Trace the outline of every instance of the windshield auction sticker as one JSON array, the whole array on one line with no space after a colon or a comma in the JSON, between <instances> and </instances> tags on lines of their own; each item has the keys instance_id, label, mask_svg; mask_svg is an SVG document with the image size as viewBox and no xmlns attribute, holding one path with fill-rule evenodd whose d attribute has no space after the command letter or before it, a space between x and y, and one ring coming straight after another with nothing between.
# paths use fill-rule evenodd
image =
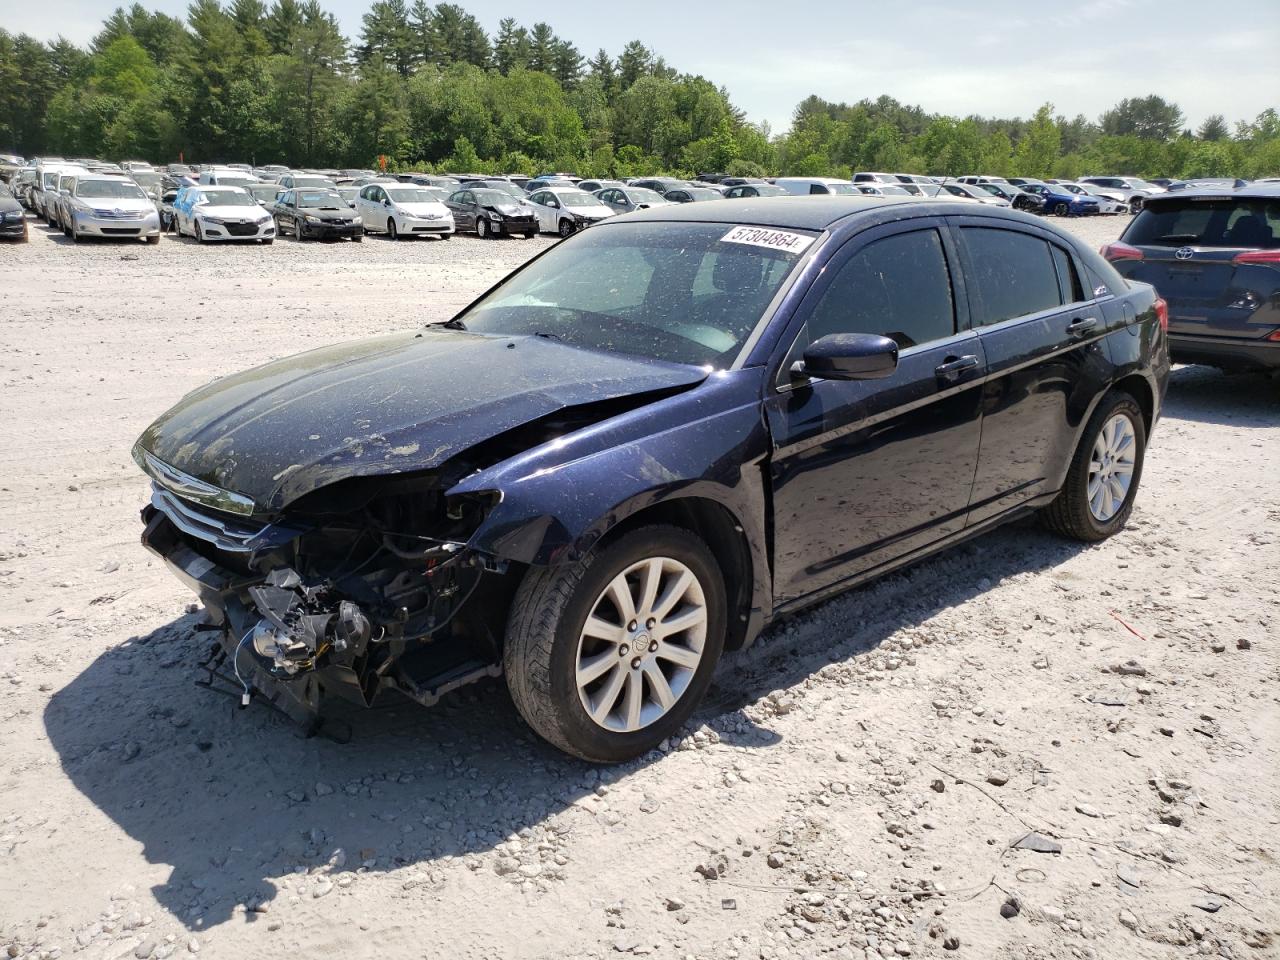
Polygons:
<instances>
[{"instance_id":1,"label":"windshield auction sticker","mask_svg":"<svg viewBox=\"0 0 1280 960\"><path fill-rule=\"evenodd\" d=\"M722 242L752 245L794 254L799 254L812 244L815 238L807 235L782 230L745 226L736 226L721 238Z\"/></svg>"}]
</instances>

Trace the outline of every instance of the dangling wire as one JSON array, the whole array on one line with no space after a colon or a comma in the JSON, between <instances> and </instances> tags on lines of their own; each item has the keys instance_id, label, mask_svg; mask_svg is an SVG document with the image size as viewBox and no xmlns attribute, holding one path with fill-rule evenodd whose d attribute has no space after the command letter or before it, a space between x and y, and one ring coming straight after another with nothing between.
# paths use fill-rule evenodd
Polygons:
<instances>
[{"instance_id":1,"label":"dangling wire","mask_svg":"<svg viewBox=\"0 0 1280 960\"><path fill-rule=\"evenodd\" d=\"M241 639L236 648L233 657L233 669L237 680L241 683L243 690L241 701L241 707L247 707L251 699L251 687L242 679L238 666L238 659L243 646L256 627L256 625L248 630Z\"/></svg>"}]
</instances>

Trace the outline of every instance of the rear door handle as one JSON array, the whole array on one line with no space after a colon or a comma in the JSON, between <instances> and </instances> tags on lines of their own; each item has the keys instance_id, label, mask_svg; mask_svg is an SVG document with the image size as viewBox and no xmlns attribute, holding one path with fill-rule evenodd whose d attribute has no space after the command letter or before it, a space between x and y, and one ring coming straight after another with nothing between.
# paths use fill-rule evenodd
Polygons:
<instances>
[{"instance_id":1,"label":"rear door handle","mask_svg":"<svg viewBox=\"0 0 1280 960\"><path fill-rule=\"evenodd\" d=\"M979 358L973 354L956 357L949 357L941 364L935 368L935 373L938 378L950 381L957 381L963 373L979 368Z\"/></svg>"},{"instance_id":2,"label":"rear door handle","mask_svg":"<svg viewBox=\"0 0 1280 960\"><path fill-rule=\"evenodd\" d=\"M1098 323L1098 319L1091 317L1074 319L1067 327L1065 332L1076 337L1090 332L1095 329Z\"/></svg>"}]
</instances>

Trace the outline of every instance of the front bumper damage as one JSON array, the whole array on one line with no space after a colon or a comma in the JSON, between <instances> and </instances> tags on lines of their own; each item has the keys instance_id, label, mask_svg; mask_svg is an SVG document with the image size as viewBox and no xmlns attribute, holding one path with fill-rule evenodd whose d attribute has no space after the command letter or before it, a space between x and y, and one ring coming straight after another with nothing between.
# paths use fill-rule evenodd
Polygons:
<instances>
[{"instance_id":1,"label":"front bumper damage","mask_svg":"<svg viewBox=\"0 0 1280 960\"><path fill-rule=\"evenodd\" d=\"M456 687L500 673L500 623L483 614L504 606L480 601L504 586L507 564L470 549L464 542L414 537L414 550L375 549L362 560L365 568L318 574L305 551L307 526L280 522L261 523L191 502L156 482L150 503L142 510L144 546L163 559L174 574L199 597L205 609L204 629L217 634L224 678L233 677L243 706L258 697L302 724L316 728L325 701L336 697L367 708L390 689L428 706Z\"/></svg>"}]
</instances>

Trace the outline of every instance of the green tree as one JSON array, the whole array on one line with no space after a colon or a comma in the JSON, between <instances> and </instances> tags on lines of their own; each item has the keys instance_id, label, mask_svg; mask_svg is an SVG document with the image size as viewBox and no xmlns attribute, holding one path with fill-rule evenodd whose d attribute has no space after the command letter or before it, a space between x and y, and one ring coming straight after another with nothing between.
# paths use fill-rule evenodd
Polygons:
<instances>
[{"instance_id":1,"label":"green tree","mask_svg":"<svg viewBox=\"0 0 1280 960\"><path fill-rule=\"evenodd\" d=\"M1104 134L1111 136L1125 136L1130 135L1147 140L1167 140L1179 135L1183 122L1183 113L1177 105L1153 94L1146 97L1125 99L1102 115L1099 122Z\"/></svg>"},{"instance_id":2,"label":"green tree","mask_svg":"<svg viewBox=\"0 0 1280 960\"><path fill-rule=\"evenodd\" d=\"M1196 134L1199 139L1209 141L1218 141L1226 139L1229 135L1230 131L1224 116L1220 114L1214 114L1207 117L1199 127Z\"/></svg>"}]
</instances>

